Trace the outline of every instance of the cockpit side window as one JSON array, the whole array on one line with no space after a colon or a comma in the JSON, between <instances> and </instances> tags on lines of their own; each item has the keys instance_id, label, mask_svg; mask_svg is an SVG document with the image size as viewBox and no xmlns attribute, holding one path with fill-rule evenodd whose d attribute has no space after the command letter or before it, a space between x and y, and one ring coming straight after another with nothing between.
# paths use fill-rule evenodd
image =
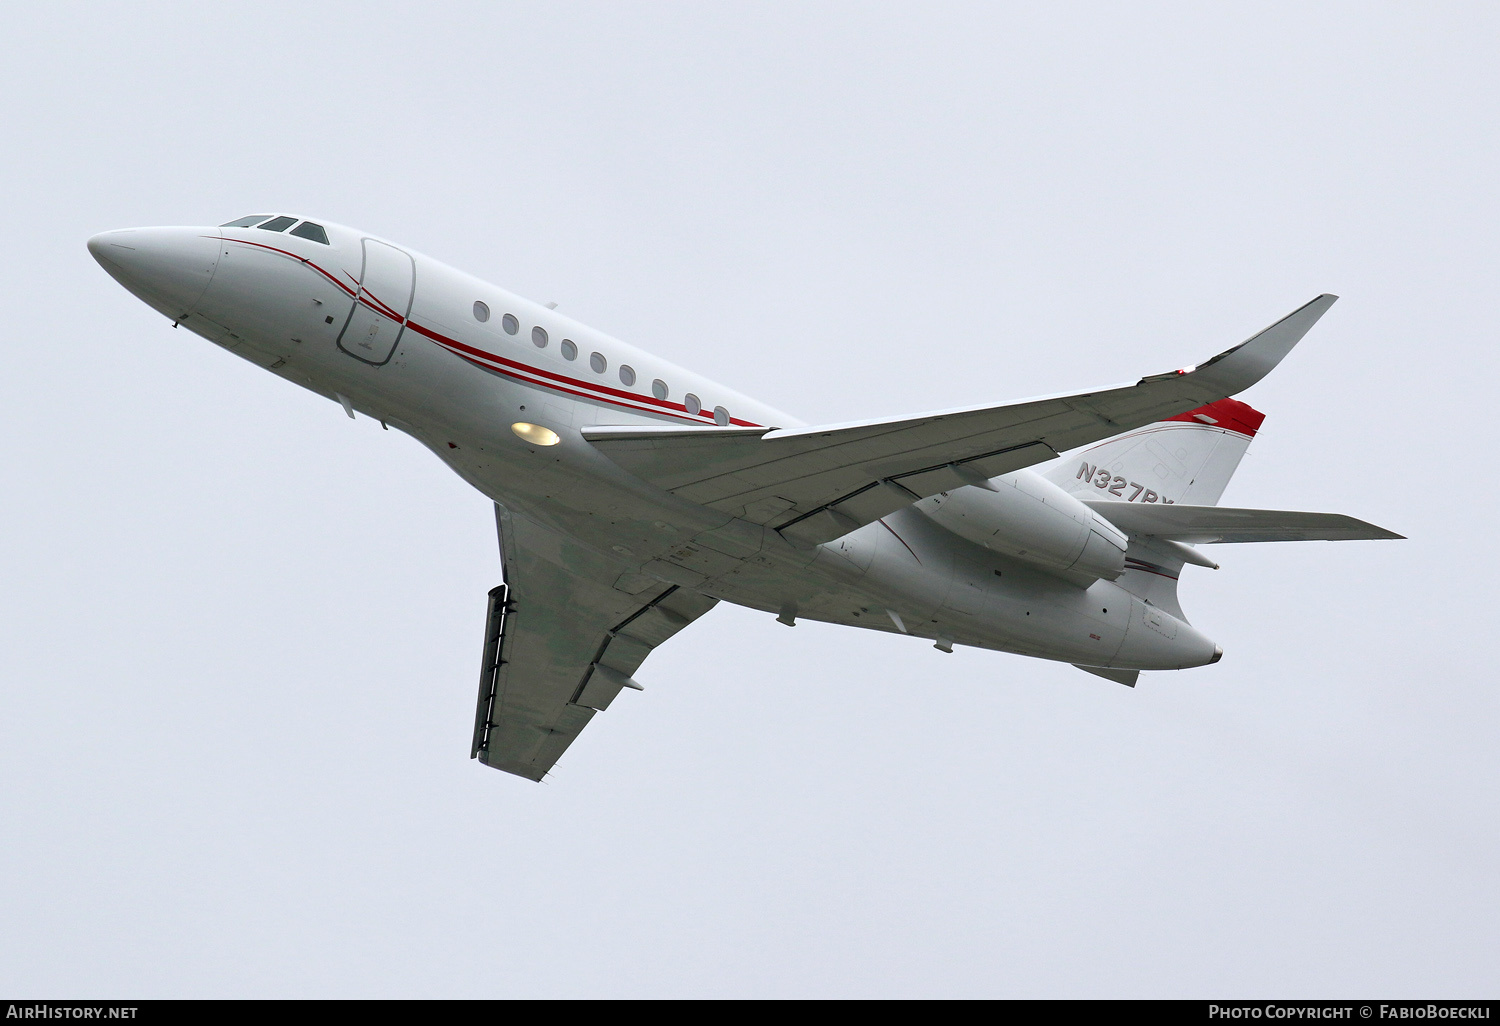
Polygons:
<instances>
[{"instance_id":1,"label":"cockpit side window","mask_svg":"<svg viewBox=\"0 0 1500 1026\"><path fill-rule=\"evenodd\" d=\"M262 230L277 232L283 231L297 221L295 217L279 216L258 226Z\"/></svg>"},{"instance_id":2,"label":"cockpit side window","mask_svg":"<svg viewBox=\"0 0 1500 1026\"><path fill-rule=\"evenodd\" d=\"M249 215L220 226L223 227L251 227L259 223L268 219L271 215Z\"/></svg>"},{"instance_id":3,"label":"cockpit side window","mask_svg":"<svg viewBox=\"0 0 1500 1026\"><path fill-rule=\"evenodd\" d=\"M290 232L291 235L311 240L326 245L330 244L325 229L320 225L305 221Z\"/></svg>"}]
</instances>

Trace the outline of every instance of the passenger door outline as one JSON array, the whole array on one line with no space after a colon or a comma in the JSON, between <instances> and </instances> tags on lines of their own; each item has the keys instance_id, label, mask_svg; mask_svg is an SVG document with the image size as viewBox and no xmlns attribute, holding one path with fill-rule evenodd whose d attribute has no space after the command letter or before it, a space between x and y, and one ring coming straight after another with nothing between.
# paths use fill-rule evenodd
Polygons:
<instances>
[{"instance_id":1,"label":"passenger door outline","mask_svg":"<svg viewBox=\"0 0 1500 1026\"><path fill-rule=\"evenodd\" d=\"M358 293L336 342L338 348L350 356L374 366L382 366L391 360L402 337L414 301L415 283L415 264L413 258L403 250L372 238L363 238L362 243L362 264Z\"/></svg>"}]
</instances>

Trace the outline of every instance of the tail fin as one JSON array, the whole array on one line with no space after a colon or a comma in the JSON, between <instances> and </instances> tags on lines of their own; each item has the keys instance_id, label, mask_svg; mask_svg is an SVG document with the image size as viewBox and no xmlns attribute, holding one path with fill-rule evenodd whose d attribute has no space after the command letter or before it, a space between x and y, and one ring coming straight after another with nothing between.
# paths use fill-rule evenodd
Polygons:
<instances>
[{"instance_id":1,"label":"tail fin","mask_svg":"<svg viewBox=\"0 0 1500 1026\"><path fill-rule=\"evenodd\" d=\"M1080 499L1209 506L1216 505L1265 417L1245 403L1228 397L1178 416L1109 439L1066 457L1041 470L1042 476ZM1118 583L1131 593L1185 621L1177 595L1178 578L1185 561L1212 567L1217 565L1186 545L1130 532L1125 573Z\"/></svg>"},{"instance_id":2,"label":"tail fin","mask_svg":"<svg viewBox=\"0 0 1500 1026\"><path fill-rule=\"evenodd\" d=\"M1042 472L1050 481L1080 498L1201 505L1216 505L1265 416L1242 402L1228 398L1104 441L1064 458Z\"/></svg>"}]
</instances>

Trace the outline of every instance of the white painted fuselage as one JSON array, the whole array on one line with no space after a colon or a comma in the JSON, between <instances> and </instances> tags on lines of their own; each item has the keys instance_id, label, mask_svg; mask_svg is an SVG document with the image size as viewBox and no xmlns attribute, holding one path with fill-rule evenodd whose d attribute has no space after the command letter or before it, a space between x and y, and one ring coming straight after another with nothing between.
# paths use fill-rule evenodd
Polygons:
<instances>
[{"instance_id":1,"label":"white painted fuselage","mask_svg":"<svg viewBox=\"0 0 1500 1026\"><path fill-rule=\"evenodd\" d=\"M1104 578L1080 581L976 544L911 506L816 547L800 548L768 528L678 497L624 470L583 437L582 429L604 425L799 426L801 421L573 320L417 253L351 229L322 222L329 244L253 227L146 228L103 233L88 243L101 264L134 294L175 322L283 378L415 437L480 492L510 510L622 565L622 576L665 581L789 620L803 618L917 636L949 648L954 643L1100 667L1174 669L1213 663L1220 650L1198 630ZM555 431L557 445L535 445L512 430L520 422Z\"/></svg>"}]
</instances>

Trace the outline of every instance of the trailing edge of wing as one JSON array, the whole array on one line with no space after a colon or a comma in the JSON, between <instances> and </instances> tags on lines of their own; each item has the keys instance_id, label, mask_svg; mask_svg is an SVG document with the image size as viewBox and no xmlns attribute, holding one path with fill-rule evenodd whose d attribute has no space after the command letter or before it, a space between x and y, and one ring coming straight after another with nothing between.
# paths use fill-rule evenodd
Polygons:
<instances>
[{"instance_id":1,"label":"trailing edge of wing","mask_svg":"<svg viewBox=\"0 0 1500 1026\"><path fill-rule=\"evenodd\" d=\"M1087 505L1127 533L1190 543L1234 543L1311 540L1366 540L1403 539L1401 535L1343 514L1170 504L1147 504L1116 501L1084 500Z\"/></svg>"},{"instance_id":2,"label":"trailing edge of wing","mask_svg":"<svg viewBox=\"0 0 1500 1026\"><path fill-rule=\"evenodd\" d=\"M765 428L592 427L583 429L585 438L627 470L683 498L777 530L793 544L809 546L835 538L928 495L981 481L1055 458L1061 452L1179 414L1246 389L1275 367L1337 298L1324 294L1242 343L1199 365L1091 392L1037 398L1004 405L961 408L908 417L785 430Z\"/></svg>"}]
</instances>

